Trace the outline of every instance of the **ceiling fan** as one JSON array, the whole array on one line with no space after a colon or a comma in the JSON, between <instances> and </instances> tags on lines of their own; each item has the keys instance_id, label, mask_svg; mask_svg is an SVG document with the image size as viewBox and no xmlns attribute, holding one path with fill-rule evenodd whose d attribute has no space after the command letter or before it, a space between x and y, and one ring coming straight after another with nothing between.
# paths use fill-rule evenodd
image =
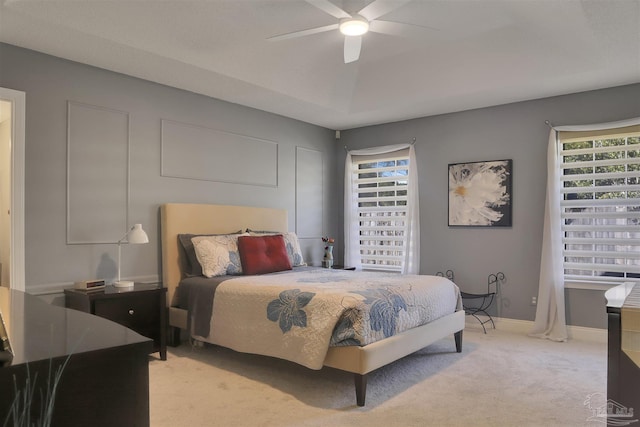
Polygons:
<instances>
[{"instance_id":1,"label":"ceiling fan","mask_svg":"<svg viewBox=\"0 0 640 427\"><path fill-rule=\"evenodd\" d=\"M359 60L363 35L369 31L379 33L395 35L406 35L412 27L427 29L431 28L410 24L380 20L376 19L402 6L412 0L375 0L354 14L350 14L328 0L304 0L308 3L338 19L339 23L284 34L271 37L267 40L275 41L306 36L338 29L345 36L344 45L344 62L349 63Z\"/></svg>"}]
</instances>

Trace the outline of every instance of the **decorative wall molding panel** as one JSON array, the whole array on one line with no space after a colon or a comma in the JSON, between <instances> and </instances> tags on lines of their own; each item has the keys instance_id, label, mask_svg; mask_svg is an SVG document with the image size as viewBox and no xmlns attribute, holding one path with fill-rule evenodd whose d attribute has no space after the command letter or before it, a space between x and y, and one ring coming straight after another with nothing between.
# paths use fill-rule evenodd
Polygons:
<instances>
[{"instance_id":1,"label":"decorative wall molding panel","mask_svg":"<svg viewBox=\"0 0 640 427\"><path fill-rule=\"evenodd\" d=\"M296 146L296 233L301 238L320 238L323 234L324 187L323 162L323 152Z\"/></svg>"},{"instance_id":2,"label":"decorative wall molding panel","mask_svg":"<svg viewBox=\"0 0 640 427\"><path fill-rule=\"evenodd\" d=\"M127 230L128 223L129 177L129 113L98 106L69 101L67 121L67 244L86 244L115 243Z\"/></svg>"},{"instance_id":3,"label":"decorative wall molding panel","mask_svg":"<svg viewBox=\"0 0 640 427\"><path fill-rule=\"evenodd\" d=\"M162 160L161 176L168 177L272 187L278 187L278 143L272 141L169 120L162 120Z\"/></svg>"}]
</instances>

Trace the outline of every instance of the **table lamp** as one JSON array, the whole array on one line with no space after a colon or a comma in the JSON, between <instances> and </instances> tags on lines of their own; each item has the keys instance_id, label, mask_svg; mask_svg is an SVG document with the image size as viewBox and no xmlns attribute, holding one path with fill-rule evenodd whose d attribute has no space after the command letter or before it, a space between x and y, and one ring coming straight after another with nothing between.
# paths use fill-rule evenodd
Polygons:
<instances>
[{"instance_id":1,"label":"table lamp","mask_svg":"<svg viewBox=\"0 0 640 427\"><path fill-rule=\"evenodd\" d=\"M142 228L142 224L135 224L118 242L118 276L117 281L113 283L114 286L119 288L132 287L135 283L132 281L121 281L121 244L144 244L150 242L146 233Z\"/></svg>"}]
</instances>

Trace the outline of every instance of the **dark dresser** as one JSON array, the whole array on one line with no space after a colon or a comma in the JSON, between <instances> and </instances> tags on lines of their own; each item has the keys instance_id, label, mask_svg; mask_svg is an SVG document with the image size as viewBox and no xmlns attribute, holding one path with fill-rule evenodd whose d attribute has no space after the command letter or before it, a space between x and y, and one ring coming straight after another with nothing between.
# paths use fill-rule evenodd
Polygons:
<instances>
[{"instance_id":1,"label":"dark dresser","mask_svg":"<svg viewBox=\"0 0 640 427\"><path fill-rule=\"evenodd\" d=\"M82 312L48 304L37 297L19 291L0 288L0 307L8 332L9 340L14 356L12 360L0 368L0 423L4 423L8 416L17 390L22 397L28 380L34 388L33 401L30 406L32 421L40 419L41 396L45 396L52 388L46 384L49 377L54 380L57 370L61 372L55 395L51 425L68 427L79 426L105 427L122 426L149 427L149 387L148 354L152 351L153 341L125 327L105 319Z\"/></svg>"},{"instance_id":2,"label":"dark dresser","mask_svg":"<svg viewBox=\"0 0 640 427\"><path fill-rule=\"evenodd\" d=\"M607 301L608 329L607 393L607 415L610 425L624 425L616 423L638 420L640 413L640 286L632 283L627 283L608 290L605 294Z\"/></svg>"}]
</instances>

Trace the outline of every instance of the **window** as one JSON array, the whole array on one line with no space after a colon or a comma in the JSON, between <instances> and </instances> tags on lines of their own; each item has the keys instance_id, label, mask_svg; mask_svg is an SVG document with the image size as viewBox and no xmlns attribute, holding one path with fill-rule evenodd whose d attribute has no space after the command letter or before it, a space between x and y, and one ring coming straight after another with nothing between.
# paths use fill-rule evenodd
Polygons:
<instances>
[{"instance_id":1,"label":"window","mask_svg":"<svg viewBox=\"0 0 640 427\"><path fill-rule=\"evenodd\" d=\"M362 268L372 270L401 271L405 255L407 223L407 202L409 171L409 154L407 150L376 156L354 156L353 180L354 192L357 196L357 214L359 226L359 239Z\"/></svg>"},{"instance_id":2,"label":"window","mask_svg":"<svg viewBox=\"0 0 640 427\"><path fill-rule=\"evenodd\" d=\"M566 282L621 282L633 278L640 278L640 126L589 132L559 132L559 156L561 171L561 209L563 238L564 274Z\"/></svg>"}]
</instances>

